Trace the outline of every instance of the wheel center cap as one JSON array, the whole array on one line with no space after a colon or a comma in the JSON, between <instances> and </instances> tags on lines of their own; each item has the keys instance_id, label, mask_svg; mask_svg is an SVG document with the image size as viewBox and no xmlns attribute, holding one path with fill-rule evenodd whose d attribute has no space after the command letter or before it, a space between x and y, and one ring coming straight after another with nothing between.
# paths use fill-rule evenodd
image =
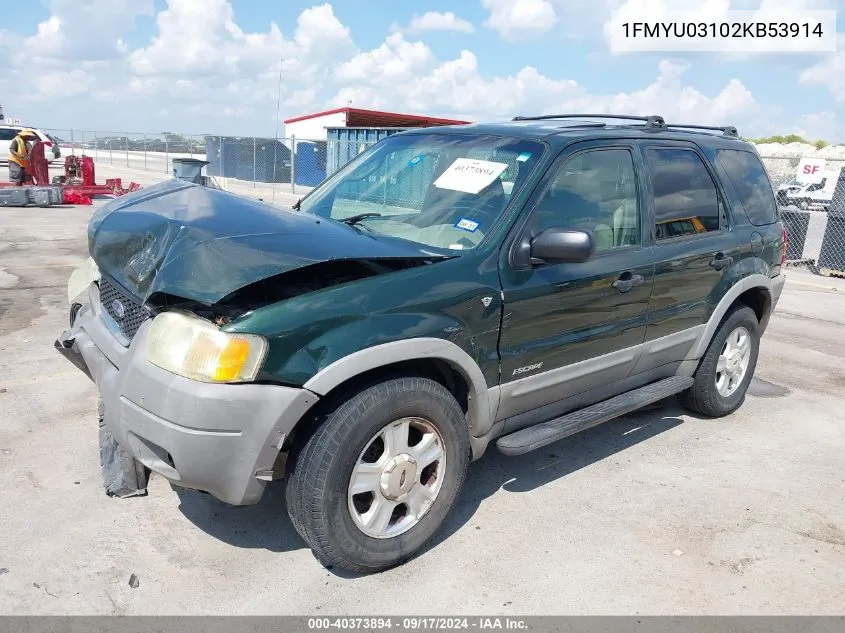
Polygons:
<instances>
[{"instance_id":1,"label":"wheel center cap","mask_svg":"<svg viewBox=\"0 0 845 633\"><path fill-rule=\"evenodd\" d=\"M742 355L738 352L732 352L728 360L728 367L731 372L736 372L740 367L742 360Z\"/></svg>"},{"instance_id":2,"label":"wheel center cap","mask_svg":"<svg viewBox=\"0 0 845 633\"><path fill-rule=\"evenodd\" d=\"M388 499L395 501L400 500L407 494L417 481L417 466L416 461L409 455L405 454L401 454L390 459L383 470L381 475L380 486L382 494Z\"/></svg>"}]
</instances>

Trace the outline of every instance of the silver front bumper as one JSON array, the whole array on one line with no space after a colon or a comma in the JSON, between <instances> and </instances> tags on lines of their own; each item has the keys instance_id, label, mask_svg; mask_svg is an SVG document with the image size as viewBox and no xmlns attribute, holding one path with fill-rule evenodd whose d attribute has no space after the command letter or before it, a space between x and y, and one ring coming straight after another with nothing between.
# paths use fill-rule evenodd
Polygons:
<instances>
[{"instance_id":1,"label":"silver front bumper","mask_svg":"<svg viewBox=\"0 0 845 633\"><path fill-rule=\"evenodd\" d=\"M260 500L285 438L319 397L307 390L273 385L243 384L208 384L187 379L158 368L145 359L145 341L149 323L143 324L128 347L121 346L102 319L97 284L90 284L86 303L79 311L70 330L61 334L55 347L96 382L104 403L104 423L123 449L151 470L179 486L206 491L223 501L235 505L249 505Z\"/></svg>"}]
</instances>

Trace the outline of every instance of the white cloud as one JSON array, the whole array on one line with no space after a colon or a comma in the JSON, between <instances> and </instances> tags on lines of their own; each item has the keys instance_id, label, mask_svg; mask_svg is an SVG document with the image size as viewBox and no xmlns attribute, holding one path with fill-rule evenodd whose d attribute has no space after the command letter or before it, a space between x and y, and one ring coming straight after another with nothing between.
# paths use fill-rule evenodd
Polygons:
<instances>
[{"instance_id":1,"label":"white cloud","mask_svg":"<svg viewBox=\"0 0 845 633\"><path fill-rule=\"evenodd\" d=\"M549 78L529 65L514 75L486 78L481 74L477 57L469 51L463 51L458 58L435 64L427 48L418 49L403 40L396 39L397 45L389 49L392 56L388 63L404 71L394 75L389 83L391 91L380 88L381 77L373 69L378 67L374 54L385 58L384 47L358 57L370 61L371 65L361 64L354 75L342 75L339 79L354 80L356 85L342 87L328 105L344 105L351 99L355 106L427 111L445 115L477 119L508 118L518 114L546 114L558 112L572 112L661 114L670 119L686 123L731 124L749 120L760 109L751 92L737 79L730 79L719 92L710 96L682 82L689 65L682 61L666 60L659 62L657 78L643 90L626 93L594 94L573 80Z\"/></svg>"},{"instance_id":2,"label":"white cloud","mask_svg":"<svg viewBox=\"0 0 845 633\"><path fill-rule=\"evenodd\" d=\"M132 52L128 58L129 69L134 74L144 76L192 75L197 73L234 74L241 60L254 56L273 48L280 49L283 41L282 34L275 23L271 23L269 33L245 35L234 21L234 12L229 0L168 0L168 7L159 13L156 22L159 31L150 45Z\"/></svg>"},{"instance_id":3,"label":"white cloud","mask_svg":"<svg viewBox=\"0 0 845 633\"><path fill-rule=\"evenodd\" d=\"M434 56L428 46L421 42L408 42L401 33L395 33L390 35L382 45L372 51L360 53L351 59L338 66L335 75L339 81L349 83L368 82L374 85L389 84L393 85L397 82L409 81L436 62Z\"/></svg>"},{"instance_id":4,"label":"white cloud","mask_svg":"<svg viewBox=\"0 0 845 633\"><path fill-rule=\"evenodd\" d=\"M643 90L589 98L587 105L598 108L600 113L622 113L661 114L670 122L726 125L749 120L758 110L759 106L750 91L737 79L730 79L718 93L711 97L688 85L683 85L682 76L689 67L687 63L664 59L658 64L659 77Z\"/></svg>"},{"instance_id":5,"label":"white cloud","mask_svg":"<svg viewBox=\"0 0 845 633\"><path fill-rule=\"evenodd\" d=\"M60 52L65 42L65 36L62 30L62 19L58 16L53 14L45 21L38 24L36 34L26 40L26 45L38 56L44 55L53 56Z\"/></svg>"},{"instance_id":6,"label":"white cloud","mask_svg":"<svg viewBox=\"0 0 845 633\"><path fill-rule=\"evenodd\" d=\"M481 0L482 6L490 11L490 17L485 21L485 25L499 33L503 38L513 41L530 38L549 31L557 24L557 17L554 5L550 0Z\"/></svg>"},{"instance_id":7,"label":"white cloud","mask_svg":"<svg viewBox=\"0 0 845 633\"><path fill-rule=\"evenodd\" d=\"M36 100L47 100L57 98L64 98L84 93L97 81L95 76L81 69L77 69L67 72L58 71L38 74L35 78L34 84L36 89L34 96Z\"/></svg>"},{"instance_id":8,"label":"white cloud","mask_svg":"<svg viewBox=\"0 0 845 633\"><path fill-rule=\"evenodd\" d=\"M411 20L409 26L405 27L394 24L390 27L390 31L396 33L417 34L430 31L473 33L475 29L472 23L464 19L459 18L452 12L443 12L432 11L419 15L414 15Z\"/></svg>"},{"instance_id":9,"label":"white cloud","mask_svg":"<svg viewBox=\"0 0 845 633\"><path fill-rule=\"evenodd\" d=\"M7 105L19 94L18 85L26 86L24 93L11 105L19 112L26 111L28 102L44 102L56 97L70 97L83 94L96 83L99 77L113 77L119 66L121 57L120 44L139 16L153 15L154 0L49 0L50 17L36 24L31 35L6 29L0 31L0 53L5 61L0 70L0 90Z\"/></svg>"},{"instance_id":10,"label":"white cloud","mask_svg":"<svg viewBox=\"0 0 845 633\"><path fill-rule=\"evenodd\" d=\"M306 108L314 104L317 98L316 90L309 88L307 89L297 90L284 99L283 104L286 107L295 109Z\"/></svg>"},{"instance_id":11,"label":"white cloud","mask_svg":"<svg viewBox=\"0 0 845 633\"><path fill-rule=\"evenodd\" d=\"M313 103L318 88L330 79L335 66L356 53L349 29L337 19L330 4L315 6L301 12L292 36L286 37L275 23L271 22L266 32L246 32L238 24L230 0L168 0L167 8L156 16L157 33L148 46L134 50L127 57L127 66L130 72L129 87L136 99L167 99L182 106L200 103L204 106L203 114L210 119L228 111L227 117L263 121L275 116L275 109L278 98L288 108L304 108ZM281 71L281 96L278 92Z\"/></svg>"},{"instance_id":12,"label":"white cloud","mask_svg":"<svg viewBox=\"0 0 845 633\"><path fill-rule=\"evenodd\" d=\"M31 65L60 60L65 63L72 62L114 59L119 57L118 43L122 35L130 29L139 15L153 16L154 0L52 0L49 4L51 14L48 19L38 24L36 33L24 40L15 61Z\"/></svg>"},{"instance_id":13,"label":"white cloud","mask_svg":"<svg viewBox=\"0 0 845 633\"><path fill-rule=\"evenodd\" d=\"M350 30L334 14L331 4L326 3L303 10L298 19L294 40L298 48L298 52L308 55L311 60L329 63L351 52L354 48Z\"/></svg>"},{"instance_id":14,"label":"white cloud","mask_svg":"<svg viewBox=\"0 0 845 633\"><path fill-rule=\"evenodd\" d=\"M805 83L826 85L837 101L845 101L845 34L838 34L838 51L829 55L818 63L804 70L800 76L800 81Z\"/></svg>"},{"instance_id":15,"label":"white cloud","mask_svg":"<svg viewBox=\"0 0 845 633\"><path fill-rule=\"evenodd\" d=\"M277 25L273 21L266 33L247 33L236 23L234 11L229 0L168 0L168 7L157 15L158 33L149 46L134 51L127 57L131 73L142 76L194 76L199 75L228 76L242 76L277 70L280 60L285 74L306 74L313 72L315 65L328 63L349 53L353 48L349 30L334 15L331 5L327 4L310 8L300 14L293 40L286 39Z\"/></svg>"},{"instance_id":16,"label":"white cloud","mask_svg":"<svg viewBox=\"0 0 845 633\"><path fill-rule=\"evenodd\" d=\"M845 137L845 126L838 119L835 113L831 112L819 112L805 115L799 118L798 125L788 130L787 133L793 133L803 137L808 140L824 139L830 142L834 142Z\"/></svg>"}]
</instances>

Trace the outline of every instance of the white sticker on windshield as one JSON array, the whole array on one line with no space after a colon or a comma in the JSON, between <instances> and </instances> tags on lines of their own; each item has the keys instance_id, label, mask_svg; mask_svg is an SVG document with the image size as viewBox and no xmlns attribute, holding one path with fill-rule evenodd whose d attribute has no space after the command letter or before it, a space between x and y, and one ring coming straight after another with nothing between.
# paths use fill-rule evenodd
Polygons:
<instances>
[{"instance_id":1,"label":"white sticker on windshield","mask_svg":"<svg viewBox=\"0 0 845 633\"><path fill-rule=\"evenodd\" d=\"M465 230L469 232L474 232L479 228L479 223L465 218L461 218L455 225L455 227L461 229Z\"/></svg>"},{"instance_id":2,"label":"white sticker on windshield","mask_svg":"<svg viewBox=\"0 0 845 633\"><path fill-rule=\"evenodd\" d=\"M499 177L507 167L507 164L482 160L459 158L433 183L435 187L473 194L477 194Z\"/></svg>"}]
</instances>

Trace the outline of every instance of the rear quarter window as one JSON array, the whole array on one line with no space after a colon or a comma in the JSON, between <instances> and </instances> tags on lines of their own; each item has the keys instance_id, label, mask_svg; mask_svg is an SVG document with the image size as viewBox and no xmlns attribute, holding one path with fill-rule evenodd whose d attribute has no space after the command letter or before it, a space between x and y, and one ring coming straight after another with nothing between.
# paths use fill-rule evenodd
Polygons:
<instances>
[{"instance_id":1,"label":"rear quarter window","mask_svg":"<svg viewBox=\"0 0 845 633\"><path fill-rule=\"evenodd\" d=\"M717 151L717 158L727 174L731 184L736 193L738 201L743 208L750 222L757 227L774 223L778 220L777 207L772 186L764 166L756 154L747 151L722 149Z\"/></svg>"}]
</instances>

